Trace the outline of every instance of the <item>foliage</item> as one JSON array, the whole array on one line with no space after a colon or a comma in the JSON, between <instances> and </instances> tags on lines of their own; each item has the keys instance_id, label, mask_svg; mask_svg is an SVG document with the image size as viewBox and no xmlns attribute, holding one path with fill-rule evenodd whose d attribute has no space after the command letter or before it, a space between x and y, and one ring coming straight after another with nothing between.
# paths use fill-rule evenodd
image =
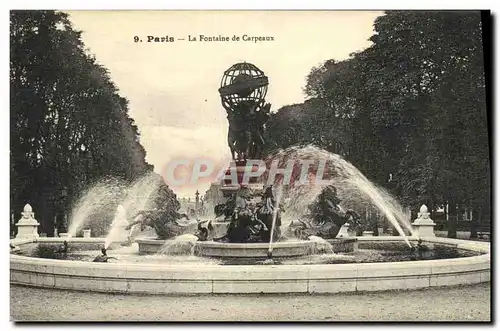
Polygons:
<instances>
[{"instance_id":1,"label":"foliage","mask_svg":"<svg viewBox=\"0 0 500 331\"><path fill-rule=\"evenodd\" d=\"M81 32L73 30L67 14L54 11L10 11L10 121L11 143L10 149L11 209L19 214L25 204L30 203L35 211L43 232L52 233L54 226L54 218L61 220L75 202L79 193L106 176L120 178L129 182L154 169L145 162L145 151L139 142L139 130L128 114L128 101L118 94L118 89L111 80L107 71L86 49L81 40ZM166 191L162 197L168 201L175 198L171 191Z\"/></svg>"}]
</instances>

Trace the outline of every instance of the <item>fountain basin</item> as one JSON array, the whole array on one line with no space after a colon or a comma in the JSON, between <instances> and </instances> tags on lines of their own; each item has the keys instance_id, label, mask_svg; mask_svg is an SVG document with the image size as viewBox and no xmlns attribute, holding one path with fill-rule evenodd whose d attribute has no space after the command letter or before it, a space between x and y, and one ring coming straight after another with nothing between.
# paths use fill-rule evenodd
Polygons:
<instances>
[{"instance_id":1,"label":"fountain basin","mask_svg":"<svg viewBox=\"0 0 500 331\"><path fill-rule=\"evenodd\" d=\"M191 250L195 242L187 241L163 240L152 238L142 238L134 240L138 244L139 250L139 254L154 254L159 253L163 248L163 253L172 254L177 254L184 253L188 254ZM167 250L164 248L170 246Z\"/></svg>"},{"instance_id":2,"label":"fountain basin","mask_svg":"<svg viewBox=\"0 0 500 331\"><path fill-rule=\"evenodd\" d=\"M210 241L198 241L194 247L194 251L195 255L207 257L222 257L245 258L266 258L268 252L269 244L265 243L225 243ZM316 243L311 241L292 241L288 242L279 242L273 243L273 257L292 257L303 256L311 254L314 250ZM150 238L146 239L137 239L140 254L154 254L160 251L164 247L171 243L173 247L191 244L189 242L183 243L172 240L161 240Z\"/></svg>"},{"instance_id":3,"label":"fountain basin","mask_svg":"<svg viewBox=\"0 0 500 331\"><path fill-rule=\"evenodd\" d=\"M342 253L353 252L357 247L357 243L358 239L356 238L340 238L338 237L334 239L330 239L326 240L328 243L332 245L332 249L334 253Z\"/></svg>"},{"instance_id":4,"label":"fountain basin","mask_svg":"<svg viewBox=\"0 0 500 331\"><path fill-rule=\"evenodd\" d=\"M106 242L106 238L92 237L71 237L41 237L37 238L36 243L41 244L52 245L61 244L65 241L67 241L71 251L71 246L75 244L76 245L87 250L99 250L104 247ZM114 242L109 245L108 249L110 251L121 247L126 243ZM21 241L21 244L26 244L26 241ZM13 240L10 241L13 242Z\"/></svg>"},{"instance_id":5,"label":"fountain basin","mask_svg":"<svg viewBox=\"0 0 500 331\"><path fill-rule=\"evenodd\" d=\"M199 256L210 257L251 258L266 258L268 253L269 245L268 243L224 243L208 241L203 242L197 242L195 248L195 254ZM308 241L295 241L293 242L277 242L272 244L272 253L273 257L294 257L307 255L311 254L314 250L316 243Z\"/></svg>"},{"instance_id":6,"label":"fountain basin","mask_svg":"<svg viewBox=\"0 0 500 331\"><path fill-rule=\"evenodd\" d=\"M138 244L140 254L155 254L165 247L171 246L172 254L184 251L188 252L194 244L194 254L198 256L209 257L251 258L266 258L268 253L269 243L226 243L210 241L199 241L195 243L187 242L181 242L173 240L160 240L152 238L143 238L135 240ZM273 243L273 257L280 258L306 256L318 251L317 247L320 243L312 241L286 241L282 242L277 242ZM356 238L335 238L327 241L332 245L333 253L346 252L352 252L355 248Z\"/></svg>"},{"instance_id":7,"label":"fountain basin","mask_svg":"<svg viewBox=\"0 0 500 331\"><path fill-rule=\"evenodd\" d=\"M208 294L231 293L235 294L254 293L328 293L391 290L404 290L453 285L473 284L490 281L490 244L485 242L477 242L445 238L430 238L423 238L425 244L439 243L483 253L477 256L437 260L375 263L363 263L324 265L204 265L197 266L180 264L173 265L164 264L118 263L98 263L79 261L47 259L10 254L10 283L38 287L116 293L181 294ZM380 242L384 240L401 241L403 237L358 237L359 242ZM10 241L16 245L24 245L28 241L18 242ZM34 243L37 239L28 242Z\"/></svg>"}]
</instances>

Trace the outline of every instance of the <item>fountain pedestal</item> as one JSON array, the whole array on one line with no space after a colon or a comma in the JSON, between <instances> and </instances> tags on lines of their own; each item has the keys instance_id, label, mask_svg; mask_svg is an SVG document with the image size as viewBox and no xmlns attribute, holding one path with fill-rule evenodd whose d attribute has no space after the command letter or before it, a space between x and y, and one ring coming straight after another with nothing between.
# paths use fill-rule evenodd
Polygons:
<instances>
[{"instance_id":1,"label":"fountain pedestal","mask_svg":"<svg viewBox=\"0 0 500 331\"><path fill-rule=\"evenodd\" d=\"M17 232L16 239L20 238L27 239L34 239L39 237L38 230L39 223L37 221L34 217L34 213L31 206L27 203L24 208L22 213L22 217L16 225L18 230Z\"/></svg>"},{"instance_id":2,"label":"fountain pedestal","mask_svg":"<svg viewBox=\"0 0 500 331\"><path fill-rule=\"evenodd\" d=\"M220 189L222 191L223 197L228 198L242 187L246 187L252 190L253 194L261 194L264 185L258 183L258 177L250 177L247 183L243 184L243 180L245 172L257 172L259 168L257 165L247 165L246 162L247 161L239 160L232 163L230 167L225 171L225 177L222 181Z\"/></svg>"},{"instance_id":3,"label":"fountain pedestal","mask_svg":"<svg viewBox=\"0 0 500 331\"><path fill-rule=\"evenodd\" d=\"M418 214L418 216L412 224L415 229L416 234L420 237L435 237L434 228L435 224L429 216L430 214L426 205L422 205Z\"/></svg>"}]
</instances>

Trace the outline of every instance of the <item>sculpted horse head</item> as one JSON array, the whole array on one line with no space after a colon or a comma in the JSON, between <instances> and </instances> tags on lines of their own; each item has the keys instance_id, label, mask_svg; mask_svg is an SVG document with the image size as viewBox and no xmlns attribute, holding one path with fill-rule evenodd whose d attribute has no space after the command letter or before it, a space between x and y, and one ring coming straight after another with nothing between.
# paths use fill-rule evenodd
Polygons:
<instances>
[{"instance_id":1,"label":"sculpted horse head","mask_svg":"<svg viewBox=\"0 0 500 331\"><path fill-rule=\"evenodd\" d=\"M290 223L290 230L294 235L303 240L312 235L321 237L325 239L332 239L336 237L342 226L348 222L359 220L359 215L354 211L349 209L345 210L339 206L340 200L337 196L337 192L336 188L331 185L325 187L314 202L308 206L310 213L306 217L306 219Z\"/></svg>"}]
</instances>

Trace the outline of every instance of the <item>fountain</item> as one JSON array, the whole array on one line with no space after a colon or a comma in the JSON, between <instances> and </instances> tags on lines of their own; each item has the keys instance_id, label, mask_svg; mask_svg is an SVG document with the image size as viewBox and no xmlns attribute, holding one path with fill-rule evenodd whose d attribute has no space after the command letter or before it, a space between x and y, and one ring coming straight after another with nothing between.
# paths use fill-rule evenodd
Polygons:
<instances>
[{"instance_id":1,"label":"fountain","mask_svg":"<svg viewBox=\"0 0 500 331\"><path fill-rule=\"evenodd\" d=\"M127 220L126 211L122 205L118 205L117 209L108 234L106 237L104 248L106 249L114 242L121 242L119 243L127 242L129 237L129 231L126 229L129 224Z\"/></svg>"},{"instance_id":2,"label":"fountain","mask_svg":"<svg viewBox=\"0 0 500 331\"><path fill-rule=\"evenodd\" d=\"M363 214L359 208L368 202L379 210L395 228L402 237L406 238L403 227L411 233L414 231L398 202L387 192L370 181L353 165L338 155L310 145L303 147L293 147L277 152L266 161L267 164L277 163L281 167L292 161L292 170L291 183L296 185L291 185L288 194L288 203L285 207L289 213L299 218L303 216L303 212L320 194L323 189L329 185L335 188L341 203L337 206L340 212L359 210L356 214ZM306 185L299 177L302 173L302 164L306 164L309 162L307 182L315 182L316 185ZM316 176L329 178L327 183L318 183ZM406 243L410 246L409 241L405 239ZM301 164L297 164L299 160Z\"/></svg>"},{"instance_id":3,"label":"fountain","mask_svg":"<svg viewBox=\"0 0 500 331\"><path fill-rule=\"evenodd\" d=\"M10 273L11 284L50 288L119 293L180 294L221 293L328 293L412 289L450 285L473 284L490 281L490 243L437 237L433 235L425 238L406 237L417 245L411 250L398 244L404 243L403 237L358 237L360 249L352 253L337 253L329 241L317 236L310 236L306 242L316 243L308 253L285 255L303 247L294 242L286 248L287 241L274 243L272 264L263 259L270 248L268 243L223 244L241 246L239 250L208 241L202 243L218 245L217 259L196 255L197 248L206 251L195 235L187 234L162 243L160 254L143 255L137 254L137 246L121 247L113 250L112 257L107 256L105 248L88 248L88 244L100 238L73 238L69 252L65 249L54 252L51 245L64 243L64 238L17 238L11 240ZM33 250L33 244L40 249ZM377 251L378 246L386 247ZM104 251L97 256L99 249ZM238 254L247 251L247 255ZM251 253L260 250L259 254Z\"/></svg>"},{"instance_id":4,"label":"fountain","mask_svg":"<svg viewBox=\"0 0 500 331\"><path fill-rule=\"evenodd\" d=\"M266 121L269 117L271 104L265 102L268 83L268 78L260 69L249 63L239 63L226 70L222 79L222 85L219 90L222 104L226 111L229 122L229 130L228 141L233 160L230 166L222 176L220 190L227 201L215 207L216 217L224 215L223 220L215 219L211 224L215 229L225 228L225 235L208 242L206 235L199 236L194 252L199 255L215 257L219 255L239 257L272 257L275 250L275 256L292 256L310 254L317 242L302 238L285 241L281 233L281 198L284 184L277 181L266 184L261 181L259 176L251 175L261 172L260 165L265 164L265 159L263 135ZM153 252L154 238L138 239L140 253ZM341 209L334 200L332 207L338 210L332 213L336 216L339 229L349 217L339 215ZM329 212L325 210L317 211L315 217L325 218ZM157 252L165 243L161 240L156 244ZM356 239L342 239L346 242L352 242ZM334 240L338 229L335 233L330 239ZM315 234L310 232L306 237ZM199 232L207 233L207 229ZM330 225L337 223L329 221ZM267 244L267 250L263 249Z\"/></svg>"},{"instance_id":5,"label":"fountain","mask_svg":"<svg viewBox=\"0 0 500 331\"><path fill-rule=\"evenodd\" d=\"M153 199L154 194L162 183L161 177L154 173L149 173L140 177L128 186L125 192L125 196L122 201L121 204L126 211L127 215L134 216L132 215L137 215L142 211L152 209Z\"/></svg>"},{"instance_id":6,"label":"fountain","mask_svg":"<svg viewBox=\"0 0 500 331\"><path fill-rule=\"evenodd\" d=\"M334 254L335 252L332 246L329 242L322 238L317 236L310 236L308 239L312 241L316 242L315 251L312 253L319 254Z\"/></svg>"},{"instance_id":7,"label":"fountain","mask_svg":"<svg viewBox=\"0 0 500 331\"><path fill-rule=\"evenodd\" d=\"M68 230L68 237L77 237L77 232L92 222L97 222L102 223L101 217L104 215L98 213L106 210L111 206L119 199L123 188L123 183L115 179L109 179L109 178L92 186L79 198L71 212Z\"/></svg>"},{"instance_id":8,"label":"fountain","mask_svg":"<svg viewBox=\"0 0 500 331\"><path fill-rule=\"evenodd\" d=\"M321 237L329 242L335 250L344 252L354 249L356 239L346 237L345 223L358 221L360 212L355 211L356 203L368 201L380 210L402 236L407 245L411 246L400 224L412 229L404 219L401 208L389 194L374 185L351 164L339 156L312 146L290 148L267 157L263 151L265 124L269 117L271 104L265 102L268 79L260 69L249 63L239 63L229 68L224 74L220 90L221 102L226 111L229 124L228 141L233 160L222 176L220 189L226 202L215 206L215 219L210 223L217 233L224 232L223 236L207 240L206 235L199 238L194 253L204 256L272 257L274 248L279 256L297 256L311 253L318 241L310 240L311 236ZM157 252L165 243L160 240L155 245L153 237L138 240L140 252ZM291 162L310 161L314 166L305 170L294 164L290 182L284 182L284 167ZM291 221L287 229L289 239L281 233L282 209L286 210ZM326 174L333 179L328 184L312 182L313 177L320 177ZM281 205L281 195L287 195L286 206ZM341 238L336 238L342 228ZM267 244L267 252L262 248ZM264 163L266 169L260 169Z\"/></svg>"},{"instance_id":9,"label":"fountain","mask_svg":"<svg viewBox=\"0 0 500 331\"><path fill-rule=\"evenodd\" d=\"M239 63L225 71L219 91L229 122L228 142L233 159L228 169L223 172L220 189L226 201L214 207L215 218L180 221L187 216L178 213L174 202L166 201L164 206L152 206L148 204L158 183L147 175L122 190L123 185L109 182L99 184L90 189L72 210L69 233L72 237L70 252L54 256L50 244L61 244L65 238L42 238L37 236L32 209L27 207L24 215L28 236L11 240L11 283L40 287L121 293L328 293L418 288L486 282L490 280L490 244L486 243L435 237L433 231L434 225L425 206L421 208L413 229L396 200L388 193L367 179L358 169L338 155L311 146L287 148L268 157L264 152L263 134L271 106L265 100L269 80L261 70L249 63ZM398 232L400 236L349 237L345 225L362 222L363 209L368 204L377 208ZM75 238L79 230L88 223L95 212L115 205L120 201L106 238ZM138 236L148 225L156 236ZM112 245L130 242L133 237L136 243L127 247ZM113 251L113 261L108 261L107 250ZM30 251L32 244L45 249ZM134 220L128 223L127 215Z\"/></svg>"},{"instance_id":10,"label":"fountain","mask_svg":"<svg viewBox=\"0 0 500 331\"><path fill-rule=\"evenodd\" d=\"M195 246L197 241L198 241L198 237L192 234L185 234L175 237L173 240L167 241L165 243L160 249L157 253L159 254L180 255L193 255Z\"/></svg>"},{"instance_id":11,"label":"fountain","mask_svg":"<svg viewBox=\"0 0 500 331\"><path fill-rule=\"evenodd\" d=\"M271 229L271 234L274 234L276 225L276 221L278 217L279 207L280 209L280 203L282 195L282 189L280 186L277 193L276 203L275 203L272 215L273 215ZM269 241L269 246L267 258L272 260L272 255L273 245L272 247L273 241L273 235L271 235Z\"/></svg>"}]
</instances>

